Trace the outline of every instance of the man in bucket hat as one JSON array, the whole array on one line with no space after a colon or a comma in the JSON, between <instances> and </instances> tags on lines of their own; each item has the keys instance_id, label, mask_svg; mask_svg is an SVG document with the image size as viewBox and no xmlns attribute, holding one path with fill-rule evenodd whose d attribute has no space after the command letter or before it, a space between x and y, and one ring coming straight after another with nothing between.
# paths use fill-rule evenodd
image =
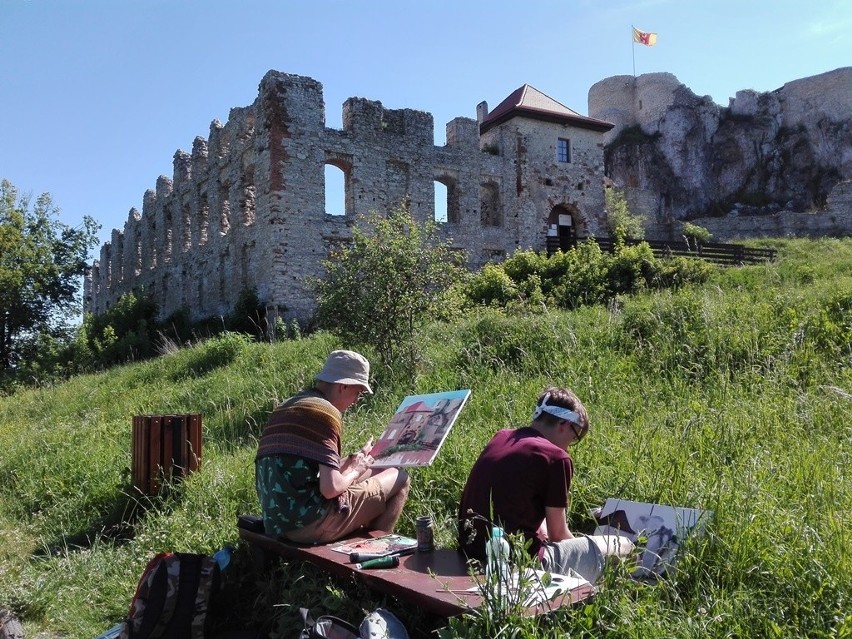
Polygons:
<instances>
[{"instance_id":1,"label":"man in bucket hat","mask_svg":"<svg viewBox=\"0 0 852 639\"><path fill-rule=\"evenodd\" d=\"M410 481L406 472L400 468L372 469L371 441L355 454L341 458L342 414L365 393L373 394L369 382L369 362L361 354L347 350L337 350L330 353L312 388L302 391L279 405L270 416L259 443L256 459L256 487L262 510L265 532L297 543L327 543L339 539L360 528L392 531L401 513L408 494Z\"/></svg>"}]
</instances>

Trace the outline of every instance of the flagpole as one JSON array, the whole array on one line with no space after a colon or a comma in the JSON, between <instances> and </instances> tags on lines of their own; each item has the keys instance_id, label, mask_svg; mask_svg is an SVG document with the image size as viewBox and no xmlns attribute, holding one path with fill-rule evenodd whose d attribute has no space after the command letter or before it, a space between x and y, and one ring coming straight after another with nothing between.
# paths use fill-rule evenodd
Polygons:
<instances>
[{"instance_id":1,"label":"flagpole","mask_svg":"<svg viewBox=\"0 0 852 639\"><path fill-rule=\"evenodd\" d=\"M632 52L633 72L634 78L636 77L635 62L635 50L634 31L635 27L631 24L631 36L630 41L631 39Z\"/></svg>"}]
</instances>

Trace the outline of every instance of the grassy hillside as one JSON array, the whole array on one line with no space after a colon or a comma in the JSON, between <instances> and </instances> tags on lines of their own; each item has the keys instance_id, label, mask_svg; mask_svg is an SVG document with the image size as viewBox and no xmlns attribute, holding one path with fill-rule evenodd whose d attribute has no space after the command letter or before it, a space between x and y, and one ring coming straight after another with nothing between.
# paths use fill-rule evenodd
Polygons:
<instances>
[{"instance_id":1,"label":"grassy hillside","mask_svg":"<svg viewBox=\"0 0 852 639\"><path fill-rule=\"evenodd\" d=\"M552 382L572 387L585 402L592 420L592 434L573 452L577 474L572 490L571 523L580 532L592 529L587 510L611 496L708 509L716 513L705 536L685 549L676 577L652 587L635 583L615 569L591 604L556 613L536 627L526 623L519 636L626 637L852 637L852 371L852 240L774 241L781 258L772 265L720 270L706 286L620 299L606 308L508 315L487 309L432 328L414 389L376 370L376 393L349 412L343 441L348 453L381 431L404 394L470 387L472 397L432 468L412 470L412 491L399 530L413 534L417 515L433 514L438 544L453 545L455 508L466 474L484 444L498 427L527 424L537 392ZM211 552L236 539L236 515L257 510L253 484L253 459L257 437L273 404L311 381L329 350L342 345L330 334L318 334L306 339L269 345L250 343L233 334L159 359L74 379L56 387L25 391L0 399L0 607L16 612L29 634L43 630L78 639L94 637L123 617L146 559L160 550ZM295 636L300 605L356 620L382 602L363 589L287 563L264 575L253 572L244 550L239 548L215 622L221 628L251 626L266 636ZM203 469L156 498L140 498L129 485L131 415L201 412L204 418ZM384 602L406 622L413 637L445 625L393 601ZM444 628L444 636L481 636L475 620L462 620Z\"/></svg>"}]
</instances>

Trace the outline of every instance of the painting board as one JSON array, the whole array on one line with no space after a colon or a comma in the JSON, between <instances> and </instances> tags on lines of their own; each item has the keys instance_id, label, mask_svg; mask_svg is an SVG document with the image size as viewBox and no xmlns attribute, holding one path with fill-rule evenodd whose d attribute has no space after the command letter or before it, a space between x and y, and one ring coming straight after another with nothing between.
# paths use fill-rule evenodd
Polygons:
<instances>
[{"instance_id":1,"label":"painting board","mask_svg":"<svg viewBox=\"0 0 852 639\"><path fill-rule=\"evenodd\" d=\"M391 533L374 538L360 539L336 544L331 547L331 550L349 555L356 552L361 553L377 554L384 555L407 551L416 547L417 543L416 539L396 534Z\"/></svg>"},{"instance_id":2,"label":"painting board","mask_svg":"<svg viewBox=\"0 0 852 639\"><path fill-rule=\"evenodd\" d=\"M432 463L471 393L469 389L458 390L408 396L404 398L385 430L374 445L370 453L375 459L373 468L394 467L427 466Z\"/></svg>"},{"instance_id":3,"label":"painting board","mask_svg":"<svg viewBox=\"0 0 852 639\"><path fill-rule=\"evenodd\" d=\"M664 574L672 568L678 549L688 535L701 533L705 522L712 513L704 510L609 498L599 512L595 513L598 525L593 534L618 534L628 537L634 543L641 537L643 541L643 549L638 559L634 576L653 579Z\"/></svg>"}]
</instances>

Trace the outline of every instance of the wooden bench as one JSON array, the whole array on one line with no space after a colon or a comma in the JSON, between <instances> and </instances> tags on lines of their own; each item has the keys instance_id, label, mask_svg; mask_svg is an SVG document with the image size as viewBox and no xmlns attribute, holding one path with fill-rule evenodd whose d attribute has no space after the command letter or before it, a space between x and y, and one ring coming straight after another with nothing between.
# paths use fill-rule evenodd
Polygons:
<instances>
[{"instance_id":1,"label":"wooden bench","mask_svg":"<svg viewBox=\"0 0 852 639\"><path fill-rule=\"evenodd\" d=\"M477 583L470 574L464 555L453 549L439 548L432 552L401 556L398 568L358 570L346 554L331 550L331 545L307 546L286 543L264 534L258 517L242 516L239 523L239 537L255 549L267 554L294 560L307 561L334 575L345 578L353 577L376 591L393 596L415 605L432 614L444 617L451 617L479 607L483 601L477 591L469 592ZM531 615L541 614L566 605L572 605L592 596L593 587L587 583L556 597L553 601L528 608ZM371 531L345 540L350 541L382 536L384 531Z\"/></svg>"}]
</instances>

